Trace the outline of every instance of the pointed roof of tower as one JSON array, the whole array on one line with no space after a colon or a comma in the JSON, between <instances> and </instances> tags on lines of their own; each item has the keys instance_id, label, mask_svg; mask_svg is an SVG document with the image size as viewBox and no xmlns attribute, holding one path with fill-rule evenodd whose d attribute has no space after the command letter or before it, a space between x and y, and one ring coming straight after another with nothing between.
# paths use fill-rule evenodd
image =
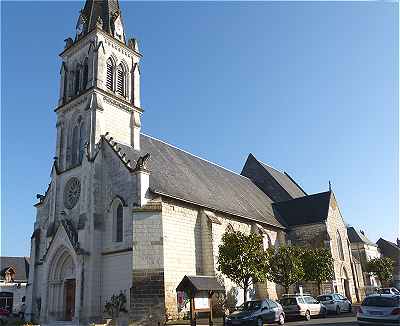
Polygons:
<instances>
[{"instance_id":1,"label":"pointed roof of tower","mask_svg":"<svg viewBox=\"0 0 400 326\"><path fill-rule=\"evenodd\" d=\"M120 7L118 0L86 0L85 6L81 12L80 20L82 18L84 25L83 34L86 34L96 27L97 21L101 18L103 30L109 33L112 33L112 24L116 16L121 15Z\"/></svg>"}]
</instances>

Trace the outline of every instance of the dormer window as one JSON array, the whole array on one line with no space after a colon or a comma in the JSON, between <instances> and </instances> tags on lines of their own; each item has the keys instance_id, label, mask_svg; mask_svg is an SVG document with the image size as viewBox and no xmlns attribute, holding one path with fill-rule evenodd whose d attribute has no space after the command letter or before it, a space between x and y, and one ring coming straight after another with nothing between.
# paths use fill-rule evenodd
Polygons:
<instances>
[{"instance_id":1,"label":"dormer window","mask_svg":"<svg viewBox=\"0 0 400 326\"><path fill-rule=\"evenodd\" d=\"M111 58L110 58L107 60L106 83L107 90L108 89L112 91L114 90L114 66L113 62Z\"/></svg>"}]
</instances>

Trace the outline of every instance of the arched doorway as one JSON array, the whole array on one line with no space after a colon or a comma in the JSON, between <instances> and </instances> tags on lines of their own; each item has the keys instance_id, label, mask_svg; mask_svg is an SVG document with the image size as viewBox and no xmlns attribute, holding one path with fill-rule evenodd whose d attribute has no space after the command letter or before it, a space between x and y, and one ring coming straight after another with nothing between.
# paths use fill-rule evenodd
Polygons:
<instances>
[{"instance_id":1,"label":"arched doorway","mask_svg":"<svg viewBox=\"0 0 400 326\"><path fill-rule=\"evenodd\" d=\"M73 320L75 316L76 279L75 276L76 270L74 261L71 255L66 248L60 248L57 252L52 261L49 274L48 283L48 310L49 318L53 320Z\"/></svg>"},{"instance_id":2,"label":"arched doorway","mask_svg":"<svg viewBox=\"0 0 400 326\"><path fill-rule=\"evenodd\" d=\"M351 302L351 297L349 281L348 275L346 269L343 267L341 275L342 286L344 293L345 297L349 299Z\"/></svg>"}]
</instances>

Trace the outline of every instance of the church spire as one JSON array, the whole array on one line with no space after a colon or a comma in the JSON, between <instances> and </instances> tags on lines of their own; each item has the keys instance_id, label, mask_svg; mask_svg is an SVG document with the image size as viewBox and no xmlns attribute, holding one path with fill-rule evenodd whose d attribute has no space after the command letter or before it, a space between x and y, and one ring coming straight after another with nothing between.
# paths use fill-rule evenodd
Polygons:
<instances>
[{"instance_id":1,"label":"church spire","mask_svg":"<svg viewBox=\"0 0 400 326\"><path fill-rule=\"evenodd\" d=\"M121 12L118 0L86 0L84 7L81 11L77 24L77 39L85 35L97 27L99 27L119 40L125 43L124 31Z\"/></svg>"}]
</instances>

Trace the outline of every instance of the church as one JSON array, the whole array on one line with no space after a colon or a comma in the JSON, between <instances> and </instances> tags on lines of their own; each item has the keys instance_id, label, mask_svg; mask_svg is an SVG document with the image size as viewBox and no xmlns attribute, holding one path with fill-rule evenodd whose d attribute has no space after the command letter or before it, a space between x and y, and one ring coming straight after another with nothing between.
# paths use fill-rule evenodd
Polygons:
<instances>
[{"instance_id":1,"label":"church","mask_svg":"<svg viewBox=\"0 0 400 326\"><path fill-rule=\"evenodd\" d=\"M178 316L178 304L176 287L185 275L216 276L218 248L223 233L232 230L260 233L263 237L265 247L293 244L330 247L334 260L335 278L323 285L325 291L338 291L354 301L360 299L362 285L357 278L357 269L352 257L345 223L332 190L310 195L289 175L271 167L250 154L240 174L231 171L141 132L141 117L143 113L140 98L140 61L142 57L137 40L127 37L118 0L87 0L78 18L75 38L66 38L61 58L59 102L56 108L56 144L54 161L51 166L51 181L44 194L37 195L37 213L31 240L30 269L26 298L26 317L44 324L55 324L57 320L83 324L104 319L105 305L113 295L123 294L126 299L127 315L131 321L162 320L167 316ZM277 298L283 290L272 282L255 285L255 297ZM236 286L228 279L222 278L227 291Z\"/></svg>"}]
</instances>

